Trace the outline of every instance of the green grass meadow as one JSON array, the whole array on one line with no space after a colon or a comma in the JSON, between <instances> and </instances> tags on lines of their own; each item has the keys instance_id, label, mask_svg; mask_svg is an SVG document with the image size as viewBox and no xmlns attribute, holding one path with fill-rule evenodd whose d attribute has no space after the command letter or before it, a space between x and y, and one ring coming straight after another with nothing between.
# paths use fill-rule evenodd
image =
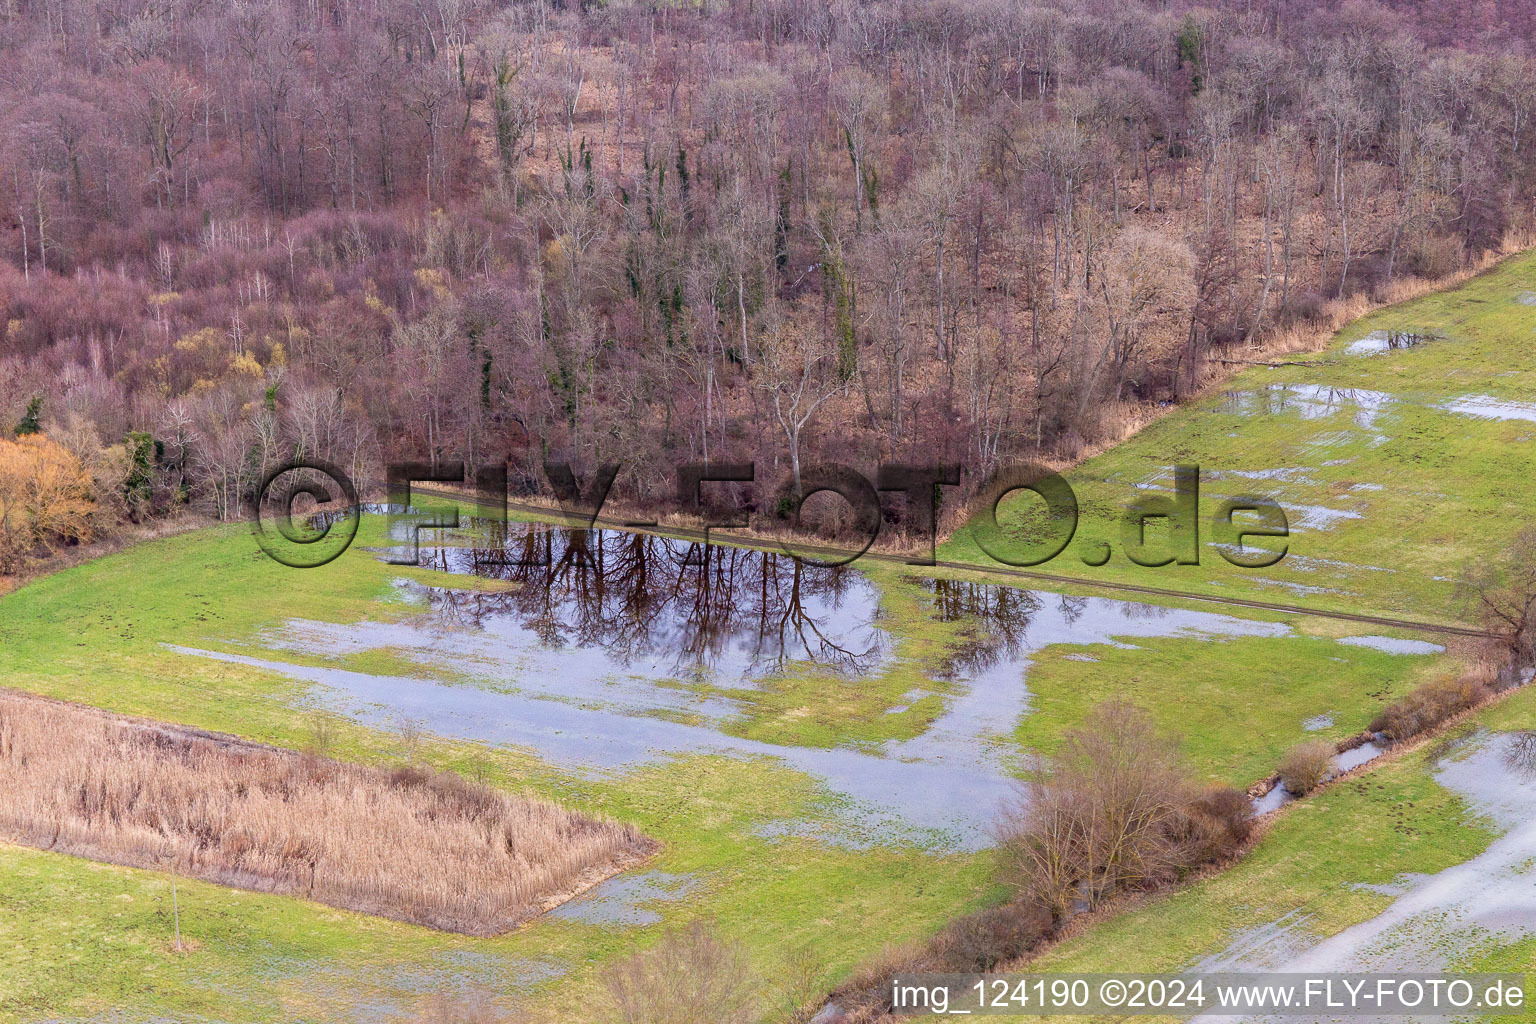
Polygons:
<instances>
[{"instance_id":1,"label":"green grass meadow","mask_svg":"<svg viewBox=\"0 0 1536 1024\"><path fill-rule=\"evenodd\" d=\"M169 874L104 865L27 848L0 847L0 1020L160 1019L233 1021L405 1019L438 992L487 991L520 1020L603 1021L600 972L616 958L655 941L667 927L705 916L743 944L766 990L807 952L828 987L890 944L926 937L959 913L1001 898L988 853L946 853L893 840L866 847L763 835L773 822L831 822L837 803L814 779L771 759L686 755L592 778L555 768L529 750L428 738L412 752L391 732L339 721L331 755L376 765L414 759L636 823L664 847L646 868L691 878L687 896L649 905L661 923L614 928L546 918L498 939L469 939L281 897L176 880L185 951L174 950ZM1536 281L1536 255L1519 256L1453 291L1378 312L1345 329L1332 347L1297 366L1244 370L1226 390L1178 411L1068 474L1083 510L1075 541L1047 570L1081 578L1080 595L1107 581L1422 621L1467 624L1454 579L1470 558L1492 556L1531 515L1528 481L1536 477L1536 422L1480 418L1440 408L1468 396L1536 402L1536 308L1517 301ZM423 612L391 584L402 577L441 587L495 587L497 583L382 563L383 517L364 516L356 545L324 568L296 571L267 558L244 526L215 527L154 541L43 578L0 598L0 685L301 749L314 742L314 710L305 684L269 671L176 653L168 644L263 656L266 632L293 618L339 624L404 620ZM1403 655L1338 642L1362 634L1441 640L1416 631L1159 597L1154 603L1283 624L1284 636L1171 636L1029 648L1020 669L1030 708L1007 739L1017 755L1048 753L1101 700L1126 697L1147 708L1160 728L1179 735L1196 775L1242 787L1269 773L1284 750L1304 737L1355 734L1386 702L1433 675L1457 671L1473 651L1458 641L1443 656ZM1491 830L1431 777L1428 754L1410 754L1285 810L1253 853L1231 870L1109 920L1049 953L1041 969L1174 969L1221 948L1237 933L1303 907L1319 936L1376 914L1388 898L1353 886L1454 865L1486 847ZM878 672L854 680L795 663L747 688L681 678L675 685L740 705L722 731L774 744L865 749L922 735L963 690L945 664L986 638L984 627L936 618L931 594L898 566L867 564L893 654ZM1118 517L1128 501L1167 486L1177 462L1202 466L1203 518L1223 493L1271 493L1299 525L1280 564L1260 571L1231 567L1204 536L1200 566L1139 567L1124 558ZM283 650L282 660L485 686L470 670L403 660L387 649L335 659ZM1446 338L1374 358L1342 355L1348 342L1389 327L1442 331ZM964 578L1003 585L968 529L942 546L939 558L978 566ZM1536 699L1523 692L1482 717L1492 727L1535 725ZM1040 525L1028 498L1003 505L1005 546ZM1531 963L1531 943L1479 954L1478 966ZM1092 569L1080 555L1101 540L1113 548L1108 565Z\"/></svg>"}]
</instances>

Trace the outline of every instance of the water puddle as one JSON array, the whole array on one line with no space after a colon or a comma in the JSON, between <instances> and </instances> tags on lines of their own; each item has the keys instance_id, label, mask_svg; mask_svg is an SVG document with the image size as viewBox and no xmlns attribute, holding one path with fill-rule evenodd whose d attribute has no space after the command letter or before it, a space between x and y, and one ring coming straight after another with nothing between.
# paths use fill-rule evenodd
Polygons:
<instances>
[{"instance_id":1,"label":"water puddle","mask_svg":"<svg viewBox=\"0 0 1536 1024\"><path fill-rule=\"evenodd\" d=\"M1351 510L1337 509L1324 506L1281 503L1289 520L1289 527L1292 532L1329 529L1341 521L1363 519L1362 514Z\"/></svg>"},{"instance_id":2,"label":"water puddle","mask_svg":"<svg viewBox=\"0 0 1536 1024\"><path fill-rule=\"evenodd\" d=\"M662 921L662 916L645 905L658 902L674 902L687 896L697 889L697 882L691 875L651 871L613 877L578 897L563 904L548 913L546 917L594 925L631 927L657 924Z\"/></svg>"},{"instance_id":3,"label":"water puddle","mask_svg":"<svg viewBox=\"0 0 1536 1024\"><path fill-rule=\"evenodd\" d=\"M1292 632L1286 624L1091 597L1079 597L941 579L923 583L933 593L936 615L941 621L977 623L987 636L957 655L948 669L963 678L963 691L920 737L882 745L888 757L1007 769L1011 762L1007 738L1017 721L1029 711L1030 697L1025 681L1033 652L1051 645L1105 645L1125 648L1129 639L1161 637L1282 636Z\"/></svg>"},{"instance_id":4,"label":"water puddle","mask_svg":"<svg viewBox=\"0 0 1536 1024\"><path fill-rule=\"evenodd\" d=\"M1334 760L1334 775L1342 774L1354 768L1373 760L1386 752L1386 748L1373 741L1369 741L1360 745L1338 754Z\"/></svg>"},{"instance_id":5,"label":"water puddle","mask_svg":"<svg viewBox=\"0 0 1536 1024\"><path fill-rule=\"evenodd\" d=\"M1407 404L1486 420L1536 422L1536 403L1504 399L1480 393L1436 402L1409 399L1388 392L1321 385L1273 383L1262 388L1226 392L1220 411L1248 418L1292 413L1305 421L1321 420L1347 413L1356 430L1325 433L1315 437L1308 448L1319 452L1356 442L1364 431L1369 447L1379 447L1391 439L1380 427L1381 418L1396 406ZM1223 470L1210 476L1212 480L1226 478L1311 485L1307 468L1288 467L1257 470ZM1360 491L1379 491L1384 486L1378 483L1362 483L1352 489ZM1321 460L1322 465L1340 465L1350 460Z\"/></svg>"},{"instance_id":6,"label":"water puddle","mask_svg":"<svg viewBox=\"0 0 1536 1024\"><path fill-rule=\"evenodd\" d=\"M1345 388L1321 385L1274 383L1263 388L1228 392L1221 411L1248 417L1294 413L1304 420L1325 419L1342 412L1349 412L1360 429L1374 432L1380 416L1397 401L1391 393L1358 388Z\"/></svg>"},{"instance_id":7,"label":"water puddle","mask_svg":"<svg viewBox=\"0 0 1536 1024\"><path fill-rule=\"evenodd\" d=\"M780 554L607 530L582 531L513 525L508 541L498 546L422 548L420 564L446 572L510 584L493 592L404 584L431 608L429 617L364 632L313 625L291 630L285 641L296 649L329 654L381 645L425 654L434 663L459 656L500 676L558 675L561 687L585 680L618 676L748 685L795 662L810 662L853 677L879 671L890 653L890 637L879 625L878 591L854 569L811 566Z\"/></svg>"},{"instance_id":8,"label":"water puddle","mask_svg":"<svg viewBox=\"0 0 1536 1024\"><path fill-rule=\"evenodd\" d=\"M1283 786L1277 783L1264 795L1251 800L1254 816L1262 816L1277 810L1296 799L1292 794L1285 790Z\"/></svg>"},{"instance_id":9,"label":"water puddle","mask_svg":"<svg viewBox=\"0 0 1536 1024\"><path fill-rule=\"evenodd\" d=\"M1331 768L1324 780L1330 780L1381 756L1388 749L1373 741L1369 741L1333 756ZM1251 799L1254 815L1260 816L1273 812L1298 799L1277 782L1265 795ZM1323 715L1303 723L1305 731L1316 731L1333 726L1332 717Z\"/></svg>"},{"instance_id":10,"label":"water puddle","mask_svg":"<svg viewBox=\"0 0 1536 1024\"><path fill-rule=\"evenodd\" d=\"M1536 770L1536 761L1524 763L1520 747L1536 743L1521 739L1524 734L1484 734L1472 739L1454 759L1443 761L1434 774L1438 782L1459 795L1504 832L1482 854L1432 875L1403 875L1392 886L1393 903L1377 916L1323 939L1300 927L1306 918L1294 914L1238 938L1226 951L1199 964L1201 970L1368 971L1435 971L1454 965L1457 957L1477 948L1514 943L1536 935Z\"/></svg>"},{"instance_id":11,"label":"water puddle","mask_svg":"<svg viewBox=\"0 0 1536 1024\"><path fill-rule=\"evenodd\" d=\"M1442 333L1430 331L1426 332L1395 329L1393 330L1379 330L1349 344L1345 349L1345 354L1350 356L1373 355L1412 348L1428 341L1445 339Z\"/></svg>"},{"instance_id":12,"label":"water puddle","mask_svg":"<svg viewBox=\"0 0 1536 1024\"><path fill-rule=\"evenodd\" d=\"M1478 418L1505 421L1522 421L1536 423L1536 403L1531 403L1497 399L1487 395L1471 395L1443 403L1438 407L1447 411Z\"/></svg>"},{"instance_id":13,"label":"water puddle","mask_svg":"<svg viewBox=\"0 0 1536 1024\"><path fill-rule=\"evenodd\" d=\"M1372 649L1387 653L1407 655L1424 655L1442 653L1446 650L1442 645L1426 641L1373 635L1338 638L1338 642L1347 645Z\"/></svg>"},{"instance_id":14,"label":"water puddle","mask_svg":"<svg viewBox=\"0 0 1536 1024\"><path fill-rule=\"evenodd\" d=\"M1345 592L1335 588L1257 576L1249 576L1250 581L1259 584L1283 589L1299 596L1307 596L1323 594L1340 594Z\"/></svg>"},{"instance_id":15,"label":"water puddle","mask_svg":"<svg viewBox=\"0 0 1536 1024\"><path fill-rule=\"evenodd\" d=\"M596 777L663 760L679 754L720 754L744 757L771 757L821 780L844 801L838 811L864 832L887 831L904 842L918 841L920 832L934 832L933 845L978 849L990 843L986 831L997 812L1014 794L1013 779L993 772L971 771L957 765L898 761L856 749L796 747L740 738L703 726L522 695L438 682L427 678L380 675L286 663L233 654L172 647L182 653L268 670L323 688L314 696L330 707L374 727L389 731L403 719L414 721L429 732L453 738L527 748L560 767Z\"/></svg>"}]
</instances>

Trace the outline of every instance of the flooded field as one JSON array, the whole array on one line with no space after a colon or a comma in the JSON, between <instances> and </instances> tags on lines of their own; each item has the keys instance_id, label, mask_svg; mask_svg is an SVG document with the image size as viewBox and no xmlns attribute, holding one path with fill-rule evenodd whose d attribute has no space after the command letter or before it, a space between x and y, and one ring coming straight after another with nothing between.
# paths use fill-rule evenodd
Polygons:
<instances>
[{"instance_id":1,"label":"flooded field","mask_svg":"<svg viewBox=\"0 0 1536 1024\"><path fill-rule=\"evenodd\" d=\"M396 580L398 596L425 609L401 621L326 622L294 619L261 634L266 656L175 646L177 652L275 672L314 685L311 696L325 706L387 730L407 721L436 735L526 748L550 764L581 774L611 774L690 753L773 758L822 782L841 823L828 840L858 844L872 837L970 850L988 845L997 812L1014 798L1030 758L1010 737L1032 702L1027 679L1032 655L1046 647L1133 649L1136 639L1288 637L1291 625L1210 612L947 580L900 580L921 593L934 621L955 626L967 638L941 662L925 667L928 684L907 692L894 714L927 697L942 701L942 709L917 736L817 746L766 742L742 735L737 725L763 686L787 671L818 670L823 688L856 688L891 666L896 640L882 622L879 588L857 570L817 568L777 554L603 530L585 532L514 524L504 545L423 547L420 563L444 573L509 584L491 591ZM422 672L376 673L334 666L379 652ZM764 835L805 835L802 825L786 822L764 826Z\"/></svg>"},{"instance_id":2,"label":"flooded field","mask_svg":"<svg viewBox=\"0 0 1536 1024\"><path fill-rule=\"evenodd\" d=\"M79 987L68 965L103 934L124 935L137 999L166 1019L414 1020L451 973L508 1007L563 1008L626 949L702 916L744 940L755 969L772 976L798 947L813 947L833 984L888 943L920 942L962 911L997 899L991 847L999 810L1098 703L1123 699L1146 709L1155 729L1178 737L1192 780L1245 787L1272 775L1287 749L1310 738L1338 746L1409 689L1476 656L1455 586L1470 557L1506 542L1499 530L1529 518L1523 483L1536 469L1536 385L1519 360L1536 315L1511 297L1502 336L1417 313L1407 321L1454 339L1344 359L1355 332L1311 364L1245 370L1225 395L1171 415L1072 472L1082 514L1074 546L1044 571L1086 581L1056 590L1004 584L961 532L939 557L981 569L937 579L885 562L826 570L771 553L628 533L482 524L423 534L420 560L404 565L406 529L370 507L352 549L326 568L298 573L262 558L242 528L209 530L140 546L31 584L0 618L0 665L10 686L144 715L387 768L419 764L631 823L659 842L658 854L507 935L470 943L270 894L237 893L182 877L176 899L198 955L166 962L167 877L8 847L0 855L25 916L0 925L0 939L46 951L57 973L26 972L29 1006L63 1005ZM1530 945L1530 816L1491 731L1433 764L1365 742L1336 755L1330 770L1351 774L1266 820L1261 843L1237 864L1053 949L1039 968L1182 970L1206 958L1240 964L1507 963ZM1124 557L1119 515L1128 500L1170 492L1175 461L1201 463L1201 564L1143 568ZM1222 497L1273 495L1292 527L1284 560L1261 570L1235 570L1207 522ZM1155 589L1144 601L1094 586L1099 581ZM1080 556L1096 544L1112 549L1098 576ZM1256 804L1263 813L1289 800L1277 789Z\"/></svg>"},{"instance_id":3,"label":"flooded field","mask_svg":"<svg viewBox=\"0 0 1536 1024\"><path fill-rule=\"evenodd\" d=\"M1528 359L1536 315L1528 301L1532 276L1526 261L1505 264L1460 290L1380 312L1349 326L1326 349L1247 369L1188 414L1166 418L1066 473L1082 510L1071 550L1052 567L1066 576L1135 583L1147 574L1121 554L1119 512L1135 499L1172 494L1174 464L1200 465L1200 511L1209 517L1223 499L1255 495L1275 500L1285 512L1289 531L1284 559L1261 572L1239 570L1220 556L1222 538L1202 533L1200 562L1161 569L1159 586L1345 611L1472 626L1455 586L1471 556L1506 544L1523 517L1514 482L1536 473L1536 378ZM999 511L1004 533L1027 534L1036 510L1021 500ZM945 550L949 559L983 561L986 552L964 531ZM1102 565L1078 557L1106 544L1113 553ZM1279 544L1259 539L1250 545L1277 551Z\"/></svg>"},{"instance_id":4,"label":"flooded field","mask_svg":"<svg viewBox=\"0 0 1536 1024\"><path fill-rule=\"evenodd\" d=\"M1482 732L1464 742L1433 772L1436 781L1461 797L1501 833L1481 855L1434 874L1404 874L1390 884L1369 887L1395 898L1382 913L1319 941L1307 926L1309 915L1304 909L1245 933L1222 952L1202 962L1202 969L1214 971L1269 970L1294 971L1408 971L1445 969L1459 965L1475 950L1509 945L1536 935L1536 762L1517 756L1530 745L1524 734Z\"/></svg>"}]
</instances>

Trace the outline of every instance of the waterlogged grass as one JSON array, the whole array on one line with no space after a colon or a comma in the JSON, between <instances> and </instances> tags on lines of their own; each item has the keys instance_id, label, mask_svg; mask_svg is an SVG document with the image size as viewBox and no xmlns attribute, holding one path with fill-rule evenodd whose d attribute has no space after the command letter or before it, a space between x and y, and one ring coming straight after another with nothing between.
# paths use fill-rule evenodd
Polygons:
<instances>
[{"instance_id":1,"label":"waterlogged grass","mask_svg":"<svg viewBox=\"0 0 1536 1024\"><path fill-rule=\"evenodd\" d=\"M690 879L686 896L647 905L662 922L627 930L549 918L501 939L468 940L279 897L178 882L189 954L170 951L169 876L0 847L0 948L17 951L0 961L0 1019L94 1016L111 1010L213 1019L373 1019L379 1007L404 1008L448 982L525 993L533 1008L563 1020L602 1020L598 976L604 964L655 939L663 927L705 915L746 944L753 969L770 980L797 951L808 949L830 983L889 943L930 934L959 912L999 898L987 855L940 854L854 835L816 780L771 761L690 755L593 779L559 772L529 751L426 739L409 750L401 737L335 721L330 754L382 764L407 757L637 823L664 851L645 868ZM1224 595L1443 619L1457 615L1447 579L1472 552L1495 550L1530 473L1536 424L1484 421L1431 408L1468 392L1516 398L1533 379L1525 344L1536 310L1493 295L1517 294L1536 263L1525 257L1467 285L1490 296L1466 315L1451 301L1377 315L1381 325L1444 326L1449 340L1368 360L1326 355L1307 367L1244 373L1234 390L1391 375L1390 389L1420 399L1382 412L1363 433L1352 411L1244 413L1243 399L1213 399L1172 416L1072 476L1085 512L1076 543L1048 571ZM338 623L406 619L424 610L391 581L491 590L506 584L379 562L387 540L382 518L365 515L355 547L327 567L300 572L270 561L242 527L217 528L143 545L36 582L0 600L0 681L27 690L301 748L317 739L301 683L250 667L181 655L164 643L264 656L264 631L291 619ZM1147 706L1160 726L1183 735L1190 764L1205 777L1241 785L1267 773L1312 717L1329 714L1328 738L1357 731L1383 702L1457 659L1394 655L1336 642L1341 636L1394 630L1232 608L1233 615L1287 623L1293 635L1274 637L1177 636L1026 648L1015 654L1031 710L1010 736L1018 751L1046 752L1100 700L1119 696ZM1470 857L1488 837L1456 801L1406 762L1372 774L1370 790L1339 787L1288 812L1258 851L1235 872L1107 925L1055 954L1065 964L1176 963L1220 945L1226 935L1306 905L1321 932L1367 916L1387 898L1346 887ZM891 655L879 670L854 680L796 663L746 689L686 678L670 684L740 703L722 730L779 745L872 747L921 735L968 685L947 663L988 638L986 626L935 618L931 593L896 567L870 564ZM1293 470L1270 479L1228 478L1288 502L1359 514L1293 536L1290 556L1272 570L1234 570L1206 545L1202 567L1133 568L1122 555L1115 515L1177 461L1198 461L1209 469ZM332 658L284 649L287 661L490 686L471 671L379 648ZM1412 834L1380 831L1394 799L1414 801ZM1108 538L1116 551L1102 571L1081 565L1081 542ZM793 835L831 827L854 844L764 837L782 825ZM963 533L940 556L987 562ZM1374 319L1350 328L1340 343L1377 327ZM1019 526L1018 507L1004 506L1004 526ZM1466 450L1457 464L1436 453Z\"/></svg>"},{"instance_id":2,"label":"waterlogged grass","mask_svg":"<svg viewBox=\"0 0 1536 1024\"><path fill-rule=\"evenodd\" d=\"M1326 351L1298 359L1303 365L1245 369L1220 393L1175 411L1128 441L1066 473L1082 509L1076 534L1068 549L1041 569L1087 579L1119 581L1343 611L1446 621L1465 618L1453 584L1471 558L1494 557L1532 514L1527 483L1536 473L1536 309L1517 300L1536 285L1536 252L1509 259L1463 286L1379 311L1345 327ZM1200 564L1145 567L1130 563L1122 539L1122 513L1135 499L1172 493L1174 464L1201 466ZM1273 567L1249 570L1231 565L1220 554L1211 522L1222 499L1244 493L1273 497L1285 508L1292 528L1286 557ZM1003 531L992 546L1015 558L1048 529L1040 499L1023 492L1004 501L999 517ZM1346 356L1348 344L1380 329L1443 333L1444 339L1374 356ZM942 548L940 558L993 564L968 526ZM1109 562L1095 569L1083 561L1105 542L1113 549ZM1155 551L1167 550L1161 529L1148 531ZM1445 408L1470 399L1478 416Z\"/></svg>"},{"instance_id":3,"label":"waterlogged grass","mask_svg":"<svg viewBox=\"0 0 1536 1024\"><path fill-rule=\"evenodd\" d=\"M1028 714L1012 734L1023 751L1053 751L1064 731L1080 725L1093 705L1112 698L1142 704L1162 728L1183 738L1191 767L1203 778L1243 787L1272 772L1283 751L1304 738L1338 739L1361 731L1382 706L1434 673L1456 671L1463 659L1391 654L1336 642L1338 638L1368 634L1422 640L1424 635L1380 626L1159 598L1161 605L1284 624L1293 634L1274 638L1228 637L1210 633L1153 638L1116 639L1114 643L1032 645L1026 626L1024 647L1002 656L1017 663L1019 683L1030 695ZM742 688L686 678L672 683L703 697L728 697L741 709L720 727L729 734L771 743L815 747L858 745L871 747L921 736L967 686L965 672L954 670L956 659L995 640L988 623L971 617L940 622L931 590L903 568L871 559L858 567L879 589L879 624L891 636L893 647L880 669L847 678L806 662L795 662ZM1017 587L1021 580L944 568L942 575L965 583ZM1091 585L1053 587L1070 596L1104 595ZM1322 715L1334 724L1307 730L1305 723ZM1159 607L1144 605L1130 612L1155 617ZM464 535L445 534L446 543L468 543ZM447 507L429 496L428 507L441 511ZM434 581L462 579L439 572Z\"/></svg>"},{"instance_id":4,"label":"waterlogged grass","mask_svg":"<svg viewBox=\"0 0 1536 1024\"><path fill-rule=\"evenodd\" d=\"M585 1016L571 1009L596 992L600 965L654 939L663 926L706 915L746 943L755 967L769 977L800 947L810 947L830 980L892 938L921 935L992 894L985 855L939 855L905 847L847 848L801 839L769 840L757 832L776 821L813 829L838 810L812 779L770 761L692 755L596 780L563 775L527 751L424 740L407 752L401 738L332 720L332 756L384 764L409 756L514 790L528 789L564 800L577 809L635 822L665 848L646 868L692 878L686 897L649 906L663 923L636 931L547 919L511 936L476 941L351 914L298 900L179 881L183 929L197 948L180 957L170 952L169 877L11 847L0 848L0 947L14 952L0 960L0 1019L93 1015L112 1007L138 1013L253 1021L313 1014L319 1019L368 1019L369 1000L407 1008L434 988L411 978L470 974L454 957L484 958L487 990L534 989L533 1002L557 1000L569 1020L602 1019L598 1002ZM229 649L259 649L261 630L291 617L339 622L410 616L421 608L401 600L390 580L416 572L382 564L362 546L382 543L379 523L366 516L358 547L327 567L298 572L262 556L243 528L216 528L135 548L37 581L0 602L0 679L14 687L302 749L316 739L311 716L302 709L304 684L260 670L178 654L161 642ZM386 651L351 655L351 668L400 673L405 665ZM423 572L434 585L463 581ZM411 675L431 674L413 660Z\"/></svg>"},{"instance_id":5,"label":"waterlogged grass","mask_svg":"<svg viewBox=\"0 0 1536 1024\"><path fill-rule=\"evenodd\" d=\"M1437 783L1433 773L1445 746L1433 744L1327 789L1280 812L1254 852L1225 872L1106 920L1029 964L1031 971L1175 972L1222 952L1238 940L1283 920L1302 935L1321 940L1383 912L1396 897L1364 886L1387 886L1406 873L1431 874L1458 865L1482 853L1500 832L1456 794ZM1445 949L1451 969L1473 971L1530 971L1536 968L1536 942L1489 935L1484 940ZM1536 691L1525 690L1477 716L1474 725L1499 730L1536 727ZM1432 936L1439 923L1425 918L1423 926Z\"/></svg>"},{"instance_id":6,"label":"waterlogged grass","mask_svg":"<svg viewBox=\"0 0 1536 1024\"><path fill-rule=\"evenodd\" d=\"M530 990L533 1004L570 1007L596 996L601 965L653 939L665 925L705 915L747 944L755 969L772 977L797 950L809 948L830 982L892 941L930 934L955 914L997 897L987 854L939 855L854 834L815 780L765 759L686 756L595 780L565 775L526 750L427 740L408 751L401 737L333 720L332 755L375 764L411 757L516 790L525 788L568 801L577 809L635 822L665 848L646 868L691 879L686 897L649 906L663 921L636 931L548 918L503 939L466 940L286 899L182 882L184 931L199 944L192 954L173 956L162 905L169 878L9 847L0 852L0 888L7 903L0 941L28 953L0 962L0 1015L22 1020L42 1012L88 1016L107 1007L244 1020L301 1015L340 1020L371 1000L409 1007L421 977L486 974L489 991ZM263 632L292 618L345 623L405 619L423 610L391 583L402 576L435 586L487 587L473 578L383 564L375 551L385 545L383 520L368 516L353 549L327 567L301 571L278 565L259 552L244 527L215 528L140 546L35 582L0 602L0 677L14 687L299 748L316 741L303 684L261 670L179 654L164 643L264 654ZM1187 637L1135 641L1137 651L1100 644L1030 650L1033 712L1017 738L1023 747L1047 748L1085 713L1094 695L1128 692L1193 739L1192 708L1202 724L1192 759L1210 776L1241 783L1266 772L1273 753L1302 735L1303 717L1337 710L1337 730L1349 729L1386 692L1404 686L1427 659L1386 656L1319 636L1272 639ZM727 730L777 743L866 745L920 734L965 683L937 675L950 656L988 638L974 622L936 620L930 591L892 567L872 572L894 648L886 667L861 682L797 665L734 697L751 702ZM386 648L331 658L283 650L281 660L473 683L453 665L427 665ZM828 828L851 845L764 836L780 825L796 836ZM1247 720L1242 707L1265 711L1278 701L1286 713Z\"/></svg>"},{"instance_id":7,"label":"waterlogged grass","mask_svg":"<svg viewBox=\"0 0 1536 1024\"><path fill-rule=\"evenodd\" d=\"M1448 670L1445 662L1420 656L1392 654L1341 644L1329 637L1229 637L1203 640L1139 638L1126 647L1053 647L1038 655L1028 675L1035 706L1014 731L1015 738L1029 749L1048 753L1056 748L1065 729L1081 724L1095 705L1107 700L1126 700L1147 709L1164 732L1178 737L1187 762L1197 774L1209 780L1243 787L1273 772L1283 753L1303 738L1339 739L1360 732L1383 706L1430 674ZM1325 715L1332 724L1313 721Z\"/></svg>"}]
</instances>

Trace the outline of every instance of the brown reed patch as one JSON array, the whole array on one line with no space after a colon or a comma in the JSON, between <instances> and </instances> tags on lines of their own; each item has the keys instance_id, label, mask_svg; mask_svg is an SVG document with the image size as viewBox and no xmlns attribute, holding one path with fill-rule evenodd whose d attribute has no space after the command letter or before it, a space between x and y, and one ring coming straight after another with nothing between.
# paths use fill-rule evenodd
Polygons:
<instances>
[{"instance_id":1,"label":"brown reed patch","mask_svg":"<svg viewBox=\"0 0 1536 1024\"><path fill-rule=\"evenodd\" d=\"M295 895L343 908L461 933L484 936L510 930L649 855L657 846L633 827L588 817L532 795L512 795L452 775L409 766L383 771L183 727L141 720L13 691L0 690L0 839L128 866L162 869L238 888Z\"/></svg>"}]
</instances>

